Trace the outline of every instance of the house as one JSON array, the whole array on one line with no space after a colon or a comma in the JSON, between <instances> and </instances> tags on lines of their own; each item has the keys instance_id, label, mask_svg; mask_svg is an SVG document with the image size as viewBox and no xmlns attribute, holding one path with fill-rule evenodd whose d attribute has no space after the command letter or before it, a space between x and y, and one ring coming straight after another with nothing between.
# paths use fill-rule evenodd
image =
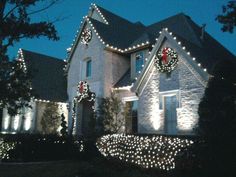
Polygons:
<instances>
[{"instance_id":1,"label":"house","mask_svg":"<svg viewBox=\"0 0 236 177\"><path fill-rule=\"evenodd\" d=\"M31 86L35 95L30 104L32 108L22 108L17 115L12 117L7 113L7 109L3 109L2 126L2 133L42 133L41 121L45 110L51 103L55 103L55 105L58 105L58 114L64 114L66 118L68 113L67 107L66 78L64 72L65 62L62 60L56 58L33 52L21 49L20 48L17 59L23 61L24 69L31 75Z\"/></svg>"},{"instance_id":2,"label":"house","mask_svg":"<svg viewBox=\"0 0 236 177\"><path fill-rule=\"evenodd\" d=\"M129 133L183 135L190 135L194 133L194 128L198 122L198 105L204 93L208 80L211 76L214 65L222 59L235 60L235 56L231 53L206 32L204 26L200 27L188 16L182 13L173 16L148 26L143 25L141 22L133 23L99 6L92 4L88 13L82 21L81 27L78 31L75 41L69 51L66 70L67 74L67 89L69 104L69 129L74 131L74 134L86 134L89 117L92 110L97 109L101 98L109 97L111 92L115 92L123 102L131 108L131 121L127 122L123 131Z\"/></svg>"}]
</instances>

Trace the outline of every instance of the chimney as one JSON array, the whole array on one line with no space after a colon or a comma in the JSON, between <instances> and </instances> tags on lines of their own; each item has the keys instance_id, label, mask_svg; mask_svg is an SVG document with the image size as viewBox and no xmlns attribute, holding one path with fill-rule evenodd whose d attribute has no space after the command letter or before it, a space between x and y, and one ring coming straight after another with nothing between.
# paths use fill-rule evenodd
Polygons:
<instances>
[{"instance_id":1,"label":"chimney","mask_svg":"<svg viewBox=\"0 0 236 177\"><path fill-rule=\"evenodd\" d=\"M201 40L204 40L204 34L205 32L206 24L203 24L201 28L201 37L200 35Z\"/></svg>"}]
</instances>

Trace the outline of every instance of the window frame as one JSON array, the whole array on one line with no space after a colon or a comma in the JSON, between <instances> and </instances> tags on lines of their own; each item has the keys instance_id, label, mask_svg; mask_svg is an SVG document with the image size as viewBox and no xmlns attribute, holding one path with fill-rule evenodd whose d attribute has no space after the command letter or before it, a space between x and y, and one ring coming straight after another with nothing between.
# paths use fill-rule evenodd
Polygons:
<instances>
[{"instance_id":1,"label":"window frame","mask_svg":"<svg viewBox=\"0 0 236 177\"><path fill-rule=\"evenodd\" d=\"M91 58L87 58L89 59L85 60L86 64L85 77L87 78L91 78L92 76L92 62ZM89 67L90 65L90 69Z\"/></svg>"},{"instance_id":2,"label":"window frame","mask_svg":"<svg viewBox=\"0 0 236 177\"><path fill-rule=\"evenodd\" d=\"M140 51L136 53L135 54L135 74L138 74L140 71L141 73L142 67L144 64L144 51ZM140 58L136 58L140 55L142 56ZM136 61L140 60L139 61L139 62Z\"/></svg>"}]
</instances>

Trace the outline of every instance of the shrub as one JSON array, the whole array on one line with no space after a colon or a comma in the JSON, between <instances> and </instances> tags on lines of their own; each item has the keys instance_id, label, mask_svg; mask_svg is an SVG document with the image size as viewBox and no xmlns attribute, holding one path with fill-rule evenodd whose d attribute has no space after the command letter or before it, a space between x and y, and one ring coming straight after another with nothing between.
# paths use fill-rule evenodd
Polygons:
<instances>
[{"instance_id":1,"label":"shrub","mask_svg":"<svg viewBox=\"0 0 236 177\"><path fill-rule=\"evenodd\" d=\"M46 161L61 160L72 159L76 158L81 155L82 149L83 151L83 146L82 141L74 141L73 138L67 137L68 138L63 138L59 136L55 135L32 135L23 134L19 135L9 135L4 137L5 141L5 142L10 143L14 142L15 144L15 148L9 151L9 157L8 159L4 159L4 161L18 161L22 162L33 161Z\"/></svg>"},{"instance_id":2,"label":"shrub","mask_svg":"<svg viewBox=\"0 0 236 177\"><path fill-rule=\"evenodd\" d=\"M176 167L175 161L178 156L186 150L193 144L192 140L186 138L172 137L156 135L150 136L141 136L118 134L111 135L107 135L100 138L97 143L97 146L102 155L108 158L112 158L140 166L146 168L155 168L168 171Z\"/></svg>"}]
</instances>

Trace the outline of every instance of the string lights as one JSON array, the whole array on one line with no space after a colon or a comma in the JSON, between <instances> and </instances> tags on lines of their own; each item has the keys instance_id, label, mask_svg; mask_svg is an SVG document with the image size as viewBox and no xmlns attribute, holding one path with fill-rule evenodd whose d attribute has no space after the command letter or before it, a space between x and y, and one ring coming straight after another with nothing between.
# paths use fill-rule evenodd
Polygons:
<instances>
[{"instance_id":1,"label":"string lights","mask_svg":"<svg viewBox=\"0 0 236 177\"><path fill-rule=\"evenodd\" d=\"M101 154L107 158L111 157L122 161L134 164L146 168L156 168L169 171L175 168L175 159L179 153L185 150L194 143L192 140L182 138L174 137L169 137L157 135L149 136L142 136L119 134L115 134L111 135L106 135L102 137L97 141L96 145Z\"/></svg>"},{"instance_id":2,"label":"string lights","mask_svg":"<svg viewBox=\"0 0 236 177\"><path fill-rule=\"evenodd\" d=\"M134 46L132 46L122 49L105 42L99 34L92 23L88 16L85 16L83 21L80 22L84 25L86 20L90 25L93 31L97 36L101 43L107 48L111 50L115 51L119 53L128 53L134 51L132 50L136 50L141 49L141 48L150 46L150 42L149 41L143 42ZM177 39L173 34L172 32L168 32L168 28L163 28L162 31L158 32L160 33L160 35L164 33L167 34L171 37L177 42L177 44L181 46L181 41L177 41ZM104 21L106 25L110 25L109 24L105 17L96 5L92 3L90 9L94 8L100 16ZM74 39L72 44L70 45L72 46L71 49L73 48L74 45L75 47L75 43L78 39L78 35L77 35L80 31L82 27L81 25L80 30L78 30L76 36L75 34L75 39ZM190 56L190 52L187 52L185 46L182 46L182 49L185 50L187 55ZM72 50L70 50L70 52L68 52L68 60L69 60L71 51L74 51ZM197 63L197 66L201 67L201 63ZM202 71L207 72L207 69L205 68L202 69L204 70ZM194 62L196 58L193 57L192 59ZM156 41L158 41L158 38L156 38ZM154 46L153 43L152 46Z\"/></svg>"},{"instance_id":3,"label":"string lights","mask_svg":"<svg viewBox=\"0 0 236 177\"><path fill-rule=\"evenodd\" d=\"M4 142L3 139L0 139L0 160L7 159L9 159L9 151L15 148L16 144L17 143L11 142Z\"/></svg>"},{"instance_id":4,"label":"string lights","mask_svg":"<svg viewBox=\"0 0 236 177\"><path fill-rule=\"evenodd\" d=\"M77 86L76 96L73 98L72 113L72 125L74 132L75 130L77 118L76 120L76 110L77 104L81 102L84 98L85 99L90 102L93 102L94 103L96 98L96 94L92 92L90 92L89 86L87 82L85 81L80 81ZM95 110L95 108L93 104L92 108L94 112ZM74 133L75 135L75 132Z\"/></svg>"},{"instance_id":5,"label":"string lights","mask_svg":"<svg viewBox=\"0 0 236 177\"><path fill-rule=\"evenodd\" d=\"M18 50L17 59L17 61L19 61L21 65L21 67L22 67L24 72L27 72L27 70L24 58L23 52L21 48Z\"/></svg>"},{"instance_id":6,"label":"string lights","mask_svg":"<svg viewBox=\"0 0 236 177\"><path fill-rule=\"evenodd\" d=\"M155 57L155 64L157 68L160 72L171 72L176 66L178 61L178 57L177 53L171 48L167 47L157 53ZM167 59L170 58L169 60Z\"/></svg>"}]
</instances>

